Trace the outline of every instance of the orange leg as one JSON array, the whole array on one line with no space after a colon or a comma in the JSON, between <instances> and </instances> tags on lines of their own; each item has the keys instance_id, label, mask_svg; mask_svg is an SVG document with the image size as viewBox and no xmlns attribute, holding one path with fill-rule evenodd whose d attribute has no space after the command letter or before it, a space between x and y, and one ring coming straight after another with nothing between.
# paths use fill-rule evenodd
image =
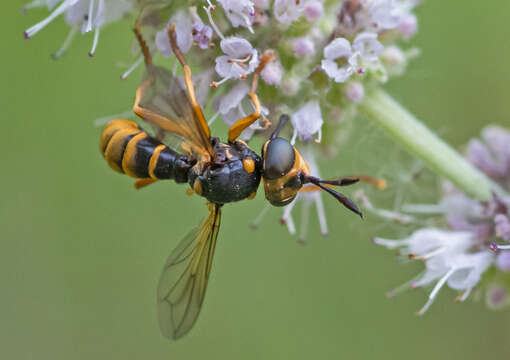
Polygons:
<instances>
[{"instance_id":1,"label":"orange leg","mask_svg":"<svg viewBox=\"0 0 510 360\"><path fill-rule=\"evenodd\" d=\"M139 21L137 20L135 24L134 32L137 39L141 48L142 53L144 57L145 63L147 65L152 65L152 58L150 52L146 43L142 36L141 31L141 25Z\"/></svg>"},{"instance_id":2,"label":"orange leg","mask_svg":"<svg viewBox=\"0 0 510 360\"><path fill-rule=\"evenodd\" d=\"M172 49L177 58L183 67L184 71L184 77L185 83L187 88L190 101L196 116L199 120L203 131L207 138L210 138L210 130L201 108L196 99L194 87L191 74L191 70L180 51L176 42L175 31L175 24L173 24L169 27L168 32Z\"/></svg>"},{"instance_id":3,"label":"orange leg","mask_svg":"<svg viewBox=\"0 0 510 360\"><path fill-rule=\"evenodd\" d=\"M258 80L261 72L266 64L275 60L274 54L270 51L266 51L263 56L261 61L254 73L252 84L250 91L249 96L256 110L251 114L239 120L230 127L228 133L228 141L231 142L235 141L240 135L244 129L245 129L255 122L261 115L261 109L259 100L256 94L256 90L258 85Z\"/></svg>"}]
</instances>

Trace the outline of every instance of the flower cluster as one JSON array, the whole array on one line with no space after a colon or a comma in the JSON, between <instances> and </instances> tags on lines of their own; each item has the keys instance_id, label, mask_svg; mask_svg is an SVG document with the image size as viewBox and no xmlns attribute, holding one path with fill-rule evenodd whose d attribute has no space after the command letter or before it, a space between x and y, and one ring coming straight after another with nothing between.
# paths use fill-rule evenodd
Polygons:
<instances>
[{"instance_id":1,"label":"flower cluster","mask_svg":"<svg viewBox=\"0 0 510 360\"><path fill-rule=\"evenodd\" d=\"M290 114L293 131L288 136L300 150L306 147L309 159L313 159L313 153L319 150L332 155L338 147L336 134L345 131L342 124L356 115L356 110L368 91L387 81L390 76L403 74L408 62L417 52L412 49L405 51L401 47L417 30L417 20L413 12L417 0L345 0L341 1L309 0L196 0L190 1L150 0L36 0L24 7L45 6L52 11L51 15L25 32L26 39L33 36L61 14L71 28L69 36L56 56L62 55L75 33L93 31L95 35L91 55L96 50L100 29L132 12L142 25L145 39L156 60L160 57L171 67L175 62L167 31L169 24L176 24L176 42L191 64L195 79L210 79L211 89L205 87L201 93L206 112L213 114L209 122L219 117L228 125L254 111L248 95L251 79L265 53L271 52L275 60L266 64L260 74L262 80L257 92L262 106L262 118L241 134L244 139L260 134L271 125L268 119L277 119L281 113ZM283 219L290 226L292 209L297 201L304 201L305 205L316 201L322 232L327 233L319 191L311 191L298 198L285 209ZM121 77L127 77L142 61L141 55Z\"/></svg>"},{"instance_id":2,"label":"flower cluster","mask_svg":"<svg viewBox=\"0 0 510 360\"><path fill-rule=\"evenodd\" d=\"M34 0L23 7L23 11L34 7L45 6L52 11L49 16L31 27L24 32L25 39L29 39L43 29L59 16L63 15L67 24L70 26L70 30L62 46L54 55L54 57L59 57L65 53L73 38L78 31L83 34L93 31L94 35L92 47L88 56L94 56L98 43L100 31L103 26L118 20L132 11L134 7L135 0Z\"/></svg>"},{"instance_id":3,"label":"flower cluster","mask_svg":"<svg viewBox=\"0 0 510 360\"><path fill-rule=\"evenodd\" d=\"M425 263L425 271L406 285L414 288L433 285L428 301L419 313L424 313L433 302L441 288L445 285L461 293L457 300L464 301L475 288L481 291L486 289L486 301L490 308L502 308L510 303L510 250L510 207L510 135L510 131L494 126L489 126L483 130L481 140L475 139L469 142L466 152L467 159L496 183L497 192L487 201L472 199L449 183L444 183L442 197L438 205L427 207L442 215L435 223L443 223L441 227L428 227L417 230L408 238L401 240L374 239L375 243L393 249L400 248L400 255L413 260L419 260Z\"/></svg>"}]
</instances>

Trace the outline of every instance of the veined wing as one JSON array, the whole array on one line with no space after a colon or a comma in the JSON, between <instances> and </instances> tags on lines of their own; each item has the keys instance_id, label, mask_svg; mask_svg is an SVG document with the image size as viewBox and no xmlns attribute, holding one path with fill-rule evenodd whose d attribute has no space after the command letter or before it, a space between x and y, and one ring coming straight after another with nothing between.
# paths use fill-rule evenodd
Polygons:
<instances>
[{"instance_id":1,"label":"veined wing","mask_svg":"<svg viewBox=\"0 0 510 360\"><path fill-rule=\"evenodd\" d=\"M167 260L162 272L157 291L158 313L158 318L161 331L164 336L170 339L178 339L187 333L193 326L199 314L204 298L211 268L221 217L220 205L209 203L209 215L200 226L192 230L179 244L173 251Z\"/></svg>"},{"instance_id":2,"label":"veined wing","mask_svg":"<svg viewBox=\"0 0 510 360\"><path fill-rule=\"evenodd\" d=\"M156 132L170 133L183 139L185 143L199 160L208 160L214 157L214 152L210 141L209 128L199 118L191 103L187 93L182 87L179 81L174 75L164 68L153 65L147 65L147 72L144 80L137 91L134 108L134 112L143 119L152 125L156 127Z\"/></svg>"}]
</instances>

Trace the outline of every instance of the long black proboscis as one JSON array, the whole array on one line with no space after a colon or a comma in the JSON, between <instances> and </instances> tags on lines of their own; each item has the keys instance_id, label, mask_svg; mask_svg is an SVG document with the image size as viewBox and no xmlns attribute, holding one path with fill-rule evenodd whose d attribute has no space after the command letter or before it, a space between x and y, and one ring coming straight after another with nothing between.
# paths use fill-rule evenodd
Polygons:
<instances>
[{"instance_id":1,"label":"long black proboscis","mask_svg":"<svg viewBox=\"0 0 510 360\"><path fill-rule=\"evenodd\" d=\"M346 196L322 184L320 179L313 177L308 177L309 181L323 190L327 192L333 196L347 208L357 214L363 219L363 215L355 203Z\"/></svg>"}]
</instances>

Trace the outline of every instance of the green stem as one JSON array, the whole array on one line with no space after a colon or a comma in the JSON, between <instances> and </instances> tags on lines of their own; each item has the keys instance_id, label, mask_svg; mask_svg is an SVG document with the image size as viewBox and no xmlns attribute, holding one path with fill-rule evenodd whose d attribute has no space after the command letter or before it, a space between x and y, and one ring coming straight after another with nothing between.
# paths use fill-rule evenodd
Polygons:
<instances>
[{"instance_id":1,"label":"green stem","mask_svg":"<svg viewBox=\"0 0 510 360\"><path fill-rule=\"evenodd\" d=\"M430 169L452 182L455 186L474 198L481 200L488 200L492 195L492 191L497 189L490 179L464 159L461 155L437 136L383 90L379 89L367 94L364 101L360 107L361 111L370 119L375 122L394 138L397 142L413 155L424 161Z\"/></svg>"}]
</instances>

